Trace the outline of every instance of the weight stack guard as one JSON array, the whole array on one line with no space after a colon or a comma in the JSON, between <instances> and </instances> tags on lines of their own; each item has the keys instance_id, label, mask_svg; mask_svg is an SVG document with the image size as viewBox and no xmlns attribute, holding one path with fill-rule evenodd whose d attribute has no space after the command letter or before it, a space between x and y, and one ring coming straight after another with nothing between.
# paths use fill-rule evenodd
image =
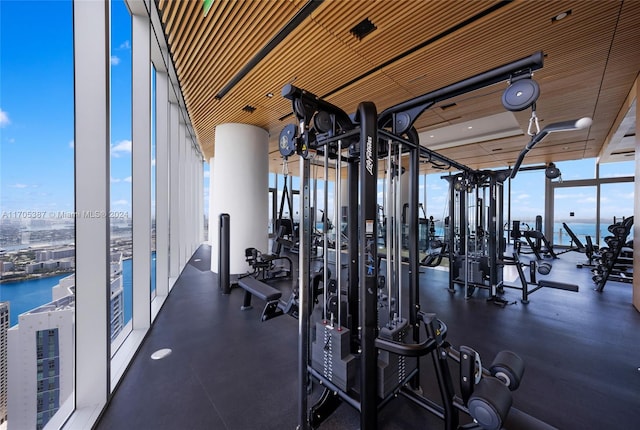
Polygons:
<instances>
[{"instance_id":1,"label":"weight stack guard","mask_svg":"<svg viewBox=\"0 0 640 430\"><path fill-rule=\"evenodd\" d=\"M403 356L386 351L380 350L378 354L378 396L384 399L394 392L399 387L407 382L407 378L417 369L417 358ZM379 336L380 338L404 343L409 336L411 329L406 318L400 318L392 321L380 329Z\"/></svg>"}]
</instances>

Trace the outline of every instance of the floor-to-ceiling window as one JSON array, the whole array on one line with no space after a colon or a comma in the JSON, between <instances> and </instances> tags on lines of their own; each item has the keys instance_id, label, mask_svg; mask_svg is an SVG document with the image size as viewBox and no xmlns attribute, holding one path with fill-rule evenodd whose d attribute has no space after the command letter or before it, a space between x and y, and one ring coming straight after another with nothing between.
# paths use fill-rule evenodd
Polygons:
<instances>
[{"instance_id":1,"label":"floor-to-ceiling window","mask_svg":"<svg viewBox=\"0 0 640 430\"><path fill-rule=\"evenodd\" d=\"M203 165L179 88L167 51L160 27L151 29L157 34L151 39L148 2L62 0L35 2L0 1L0 213L0 428L63 428L90 428L147 331L151 320L150 307L166 298L169 290L169 213L179 207L183 216L174 219L175 250L184 249L172 275L174 280L202 238L203 190ZM174 162L179 169L170 172L169 149L179 146L183 149ZM152 67L148 52L152 42L159 67ZM152 256L159 247L161 258L157 275ZM170 183L182 184L171 196L168 191ZM137 226L133 225L133 213L141 214ZM153 217L161 228L156 238ZM150 305L154 284L157 294ZM142 280L134 283L133 273ZM151 2L151 13L158 13Z\"/></svg>"},{"instance_id":2,"label":"floor-to-ceiling window","mask_svg":"<svg viewBox=\"0 0 640 430\"><path fill-rule=\"evenodd\" d=\"M131 329L133 294L133 271L132 186L132 48L131 43L132 35L131 16L123 0L111 0L110 35L110 71L111 75L110 90L110 133L111 137L110 148L111 183L110 190L110 234L112 266L112 276L110 288L110 334L112 342L112 355L116 352L118 347Z\"/></svg>"},{"instance_id":3,"label":"floor-to-ceiling window","mask_svg":"<svg viewBox=\"0 0 640 430\"><path fill-rule=\"evenodd\" d=\"M557 180L552 183L553 199L554 228L553 243L560 245L571 245L571 240L562 222L567 225L584 245L588 234L591 238L593 243L599 244L604 237L610 235L607 229L609 225L633 215L634 195L634 161L605 163L596 167L596 159L590 159L567 161L556 163L562 174L562 181Z\"/></svg>"},{"instance_id":4,"label":"floor-to-ceiling window","mask_svg":"<svg viewBox=\"0 0 640 430\"><path fill-rule=\"evenodd\" d=\"M74 106L73 13L71 0L51 2L0 2L0 306L0 428L27 429L41 429L48 424L54 427L63 422L73 409L74 398L75 250L75 220L80 214L76 213L74 203Z\"/></svg>"},{"instance_id":5,"label":"floor-to-ceiling window","mask_svg":"<svg viewBox=\"0 0 640 430\"><path fill-rule=\"evenodd\" d=\"M612 163L604 163L599 165L600 193L601 197L599 203L600 223L599 234L597 239L597 243L601 243L602 239L610 234L607 228L611 224L634 215L634 210L635 188L634 184L635 168L635 160L631 160ZM630 241L633 237L633 231L627 236Z\"/></svg>"}]
</instances>

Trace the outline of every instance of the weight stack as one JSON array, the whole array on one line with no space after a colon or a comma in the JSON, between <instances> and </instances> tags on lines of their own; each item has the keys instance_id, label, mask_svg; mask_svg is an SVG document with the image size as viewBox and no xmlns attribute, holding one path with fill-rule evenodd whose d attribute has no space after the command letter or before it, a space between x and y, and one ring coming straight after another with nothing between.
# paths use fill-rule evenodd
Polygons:
<instances>
[{"instance_id":1,"label":"weight stack","mask_svg":"<svg viewBox=\"0 0 640 430\"><path fill-rule=\"evenodd\" d=\"M355 358L350 351L350 330L337 325L331 326L324 322L316 322L316 337L312 344L311 359L312 367L339 388L346 392L353 386L355 375L356 363Z\"/></svg>"},{"instance_id":2,"label":"weight stack","mask_svg":"<svg viewBox=\"0 0 640 430\"><path fill-rule=\"evenodd\" d=\"M381 398L386 398L402 384L406 382L407 376L413 372L417 367L417 358L403 356L386 351L380 350L378 357L378 396ZM401 318L381 328L379 334L380 338L399 342L403 342L411 332L407 319Z\"/></svg>"}]
</instances>

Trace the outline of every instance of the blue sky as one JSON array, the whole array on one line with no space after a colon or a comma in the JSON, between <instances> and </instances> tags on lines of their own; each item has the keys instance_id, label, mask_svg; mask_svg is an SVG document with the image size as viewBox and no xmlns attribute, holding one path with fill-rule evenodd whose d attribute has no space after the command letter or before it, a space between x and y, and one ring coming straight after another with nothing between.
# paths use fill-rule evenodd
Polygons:
<instances>
[{"instance_id":1,"label":"blue sky","mask_svg":"<svg viewBox=\"0 0 640 430\"><path fill-rule=\"evenodd\" d=\"M0 202L3 211L24 210L73 210L73 71L71 17L71 2L23 2L2 0L0 4L0 134L0 161L1 165Z\"/></svg>"},{"instance_id":2,"label":"blue sky","mask_svg":"<svg viewBox=\"0 0 640 430\"><path fill-rule=\"evenodd\" d=\"M1 1L0 5L1 32L0 49L2 55L0 66L0 161L1 165L0 204L3 211L74 211L74 135L72 1ZM111 77L112 81L111 106L111 209L130 211L131 207L131 41L130 16L123 2L112 3Z\"/></svg>"}]
</instances>

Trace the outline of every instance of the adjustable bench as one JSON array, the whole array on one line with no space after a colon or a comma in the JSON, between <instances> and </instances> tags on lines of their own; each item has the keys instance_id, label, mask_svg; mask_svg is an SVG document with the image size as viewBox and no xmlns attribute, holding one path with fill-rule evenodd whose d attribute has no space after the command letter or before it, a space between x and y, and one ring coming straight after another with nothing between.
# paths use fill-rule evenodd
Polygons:
<instances>
[{"instance_id":1,"label":"adjustable bench","mask_svg":"<svg viewBox=\"0 0 640 430\"><path fill-rule=\"evenodd\" d=\"M244 302L240 310L247 310L252 308L251 301L253 295L266 302L266 303L261 316L261 322L283 314L282 310L279 306L279 300L282 294L279 290L261 281L250 276L248 276L238 280L238 285L245 290Z\"/></svg>"}]
</instances>

